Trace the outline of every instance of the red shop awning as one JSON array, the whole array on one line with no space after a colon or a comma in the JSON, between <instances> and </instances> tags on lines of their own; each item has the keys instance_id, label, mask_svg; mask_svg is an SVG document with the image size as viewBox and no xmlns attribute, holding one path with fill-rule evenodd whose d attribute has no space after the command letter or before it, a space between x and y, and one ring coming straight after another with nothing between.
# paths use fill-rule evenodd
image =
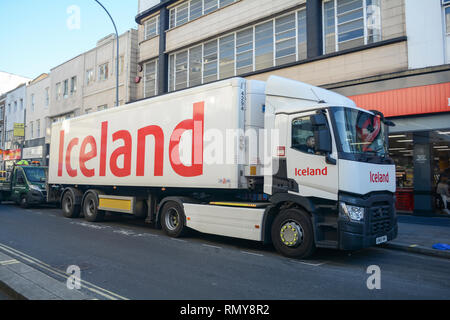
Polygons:
<instances>
[{"instance_id":1,"label":"red shop awning","mask_svg":"<svg viewBox=\"0 0 450 320\"><path fill-rule=\"evenodd\" d=\"M378 110L384 113L385 116L389 117L411 115L445 112L450 111L450 82L447 83L423 86L399 89L360 95L349 96L359 107L369 110Z\"/></svg>"}]
</instances>

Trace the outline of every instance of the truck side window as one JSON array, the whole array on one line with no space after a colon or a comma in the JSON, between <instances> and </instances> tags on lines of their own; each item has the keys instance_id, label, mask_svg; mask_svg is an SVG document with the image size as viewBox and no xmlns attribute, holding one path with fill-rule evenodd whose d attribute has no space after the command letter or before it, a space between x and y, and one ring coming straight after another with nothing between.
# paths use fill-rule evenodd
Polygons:
<instances>
[{"instance_id":1,"label":"truck side window","mask_svg":"<svg viewBox=\"0 0 450 320\"><path fill-rule=\"evenodd\" d=\"M20 170L18 173L17 171L16 180L16 184L19 185L24 185L25 183L25 179L23 174Z\"/></svg>"},{"instance_id":2,"label":"truck side window","mask_svg":"<svg viewBox=\"0 0 450 320\"><path fill-rule=\"evenodd\" d=\"M292 148L302 152L317 155L322 155L321 153L316 151L315 137L314 133L316 129L312 124L310 116L307 116L294 119L292 123Z\"/></svg>"}]
</instances>

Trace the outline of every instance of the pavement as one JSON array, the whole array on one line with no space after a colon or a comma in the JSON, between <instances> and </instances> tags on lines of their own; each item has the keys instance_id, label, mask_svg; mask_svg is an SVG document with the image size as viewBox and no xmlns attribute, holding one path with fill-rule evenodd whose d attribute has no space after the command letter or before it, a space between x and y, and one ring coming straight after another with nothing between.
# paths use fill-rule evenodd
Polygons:
<instances>
[{"instance_id":1,"label":"pavement","mask_svg":"<svg viewBox=\"0 0 450 320\"><path fill-rule=\"evenodd\" d=\"M142 222L123 216L108 216L104 223L90 223L82 219L65 219L59 209L47 208L22 209L13 205L1 204L0 210L0 261L4 262L0 270L1 281L14 289L17 298L39 299L160 300L295 300L355 299L360 300L387 299L450 299L450 260L407 251L389 250L377 247L350 252L320 249L311 259L305 260L287 258L279 255L272 246L265 246L256 242L192 233L181 239L169 239L163 232L152 228ZM74 291L66 289L67 267L74 265L80 266L83 288ZM400 239L405 239L408 230L424 224L415 217L400 216ZM370 266L379 266L381 274L381 290L370 290L367 286ZM441 220L427 220L427 227L443 228Z\"/></svg>"},{"instance_id":2,"label":"pavement","mask_svg":"<svg viewBox=\"0 0 450 320\"><path fill-rule=\"evenodd\" d=\"M3 295L4 300L14 299L15 300L88 300L92 298L74 289L69 289L66 284L55 279L17 260L12 257L0 252L0 294L0 301Z\"/></svg>"},{"instance_id":3,"label":"pavement","mask_svg":"<svg viewBox=\"0 0 450 320\"><path fill-rule=\"evenodd\" d=\"M398 217L398 237L394 240L385 245L386 248L407 251L419 254L429 255L439 257L450 259L450 250L439 250L433 249L432 245L439 243L450 245L450 217L440 216L427 217L399 214Z\"/></svg>"}]
</instances>

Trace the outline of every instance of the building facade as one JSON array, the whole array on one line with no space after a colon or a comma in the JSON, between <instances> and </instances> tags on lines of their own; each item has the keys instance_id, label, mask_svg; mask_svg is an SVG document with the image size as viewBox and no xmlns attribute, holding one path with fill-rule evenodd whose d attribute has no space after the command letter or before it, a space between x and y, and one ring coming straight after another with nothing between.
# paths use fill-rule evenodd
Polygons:
<instances>
[{"instance_id":1,"label":"building facade","mask_svg":"<svg viewBox=\"0 0 450 320\"><path fill-rule=\"evenodd\" d=\"M49 74L43 74L31 81L27 88L27 101L26 114L25 137L25 145L22 154L22 159L30 161L38 161L45 166L47 163L46 155L48 151L48 146L45 139L49 139L50 122L49 117L49 113L51 94L51 79Z\"/></svg>"},{"instance_id":2,"label":"building facade","mask_svg":"<svg viewBox=\"0 0 450 320\"><path fill-rule=\"evenodd\" d=\"M450 0L208 0L167 0L156 2L140 0L136 21L139 25L139 70L138 99L146 98L236 76L265 81L272 74L301 81L336 91L352 98L364 108L381 110L398 124L391 131L391 154L397 164L398 208L422 214L433 212L435 208L435 188L438 177L448 171L450 150L450 68L449 64Z\"/></svg>"},{"instance_id":3,"label":"building facade","mask_svg":"<svg viewBox=\"0 0 450 320\"><path fill-rule=\"evenodd\" d=\"M115 106L116 74L116 41L115 36L110 35L98 41L96 47L56 67L51 70L51 94L49 114L51 122L59 121L75 117L84 114L98 111ZM136 99L136 88L135 79L137 75L137 30L131 29L119 37L119 106Z\"/></svg>"}]
</instances>

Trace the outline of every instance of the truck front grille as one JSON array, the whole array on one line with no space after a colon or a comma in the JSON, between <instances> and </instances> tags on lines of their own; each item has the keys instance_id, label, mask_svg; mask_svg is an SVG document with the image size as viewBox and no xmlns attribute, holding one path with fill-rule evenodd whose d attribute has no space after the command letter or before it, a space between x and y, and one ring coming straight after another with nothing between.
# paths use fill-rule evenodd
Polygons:
<instances>
[{"instance_id":1,"label":"truck front grille","mask_svg":"<svg viewBox=\"0 0 450 320\"><path fill-rule=\"evenodd\" d=\"M384 204L378 203L380 204L374 204L369 210L370 225L370 229L371 235L377 235L381 234L386 233L391 229L391 206L388 204L382 203Z\"/></svg>"}]
</instances>

